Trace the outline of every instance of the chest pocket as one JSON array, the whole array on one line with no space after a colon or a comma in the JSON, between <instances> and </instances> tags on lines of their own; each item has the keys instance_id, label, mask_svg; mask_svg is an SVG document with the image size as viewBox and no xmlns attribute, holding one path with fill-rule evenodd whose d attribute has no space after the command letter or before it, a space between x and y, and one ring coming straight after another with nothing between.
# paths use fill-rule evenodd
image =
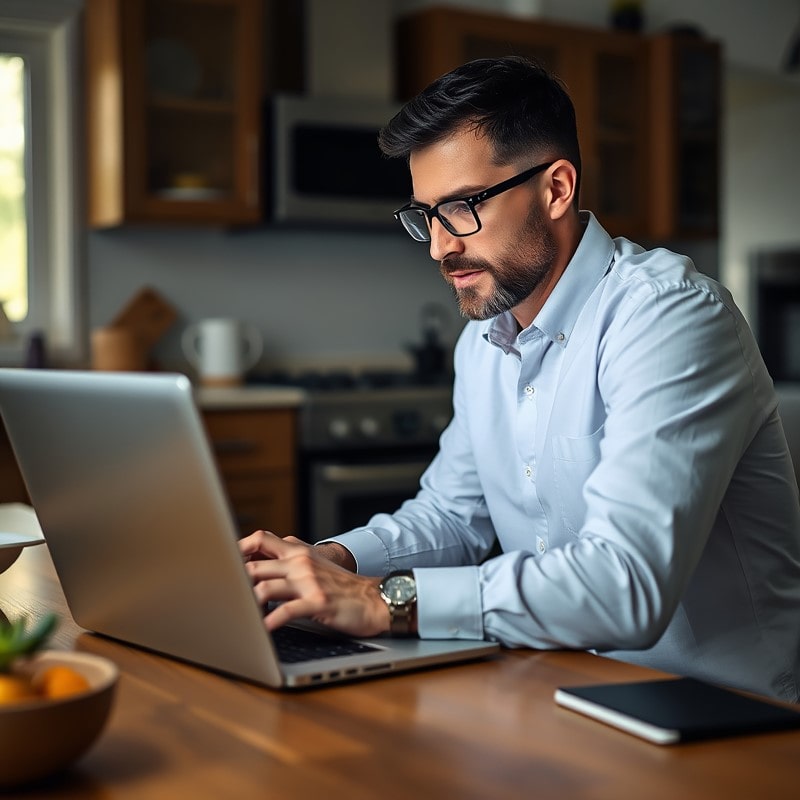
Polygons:
<instances>
[{"instance_id":1,"label":"chest pocket","mask_svg":"<svg viewBox=\"0 0 800 800\"><path fill-rule=\"evenodd\" d=\"M583 488L587 479L599 462L600 458L600 444L605 430L602 425L597 431L586 437L555 436L552 441L554 482L562 519L569 533L576 535L585 520L586 506L583 495Z\"/></svg>"}]
</instances>

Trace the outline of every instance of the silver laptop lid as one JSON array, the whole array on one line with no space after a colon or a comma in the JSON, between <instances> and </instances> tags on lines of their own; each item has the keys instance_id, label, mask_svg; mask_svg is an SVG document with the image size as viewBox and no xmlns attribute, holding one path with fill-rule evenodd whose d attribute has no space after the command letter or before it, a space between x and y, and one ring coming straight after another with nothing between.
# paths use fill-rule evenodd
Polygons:
<instances>
[{"instance_id":1,"label":"silver laptop lid","mask_svg":"<svg viewBox=\"0 0 800 800\"><path fill-rule=\"evenodd\" d=\"M238 551L235 529L200 417L192 401L190 381L183 375L0 370L0 408L73 617L81 627L270 685L282 684L281 672Z\"/></svg>"}]
</instances>

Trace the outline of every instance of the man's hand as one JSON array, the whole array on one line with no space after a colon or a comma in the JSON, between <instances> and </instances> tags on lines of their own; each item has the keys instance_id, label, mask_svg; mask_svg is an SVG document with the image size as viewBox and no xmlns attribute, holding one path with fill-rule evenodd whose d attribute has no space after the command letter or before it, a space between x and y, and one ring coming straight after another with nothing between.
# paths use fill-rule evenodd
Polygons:
<instances>
[{"instance_id":1,"label":"man's hand","mask_svg":"<svg viewBox=\"0 0 800 800\"><path fill-rule=\"evenodd\" d=\"M240 550L246 561L246 569L253 582L255 594L260 604L278 600L280 604L265 616L265 625L271 631L296 618L310 618L347 634L357 636L376 636L389 630L390 622L388 609L379 592L380 579L360 576L333 562L328 556L340 556L339 550L347 550L336 545L337 551L329 547L329 554L321 550L328 545L314 547L294 537L281 538L269 532L257 531L239 542Z\"/></svg>"}]
</instances>

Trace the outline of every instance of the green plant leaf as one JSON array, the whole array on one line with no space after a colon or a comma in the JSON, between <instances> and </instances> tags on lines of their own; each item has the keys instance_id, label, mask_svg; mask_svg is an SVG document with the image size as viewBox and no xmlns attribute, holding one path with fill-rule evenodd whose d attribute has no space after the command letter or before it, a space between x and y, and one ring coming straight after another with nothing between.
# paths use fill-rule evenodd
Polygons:
<instances>
[{"instance_id":1,"label":"green plant leaf","mask_svg":"<svg viewBox=\"0 0 800 800\"><path fill-rule=\"evenodd\" d=\"M16 658L34 653L46 643L58 623L58 616L52 612L48 612L40 618L31 629L27 631L27 617L23 616L13 621L7 622L0 622L0 672L7 672Z\"/></svg>"}]
</instances>

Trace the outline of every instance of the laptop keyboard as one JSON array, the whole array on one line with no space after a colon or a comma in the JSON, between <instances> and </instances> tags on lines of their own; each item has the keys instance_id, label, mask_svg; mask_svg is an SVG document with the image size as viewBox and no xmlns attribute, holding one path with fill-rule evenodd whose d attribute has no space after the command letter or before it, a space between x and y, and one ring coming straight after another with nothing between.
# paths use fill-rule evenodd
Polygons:
<instances>
[{"instance_id":1,"label":"laptop keyboard","mask_svg":"<svg viewBox=\"0 0 800 800\"><path fill-rule=\"evenodd\" d=\"M282 627L272 632L272 638L280 661L286 663L292 663L353 655L379 650L379 648L350 639L342 639L315 632L292 627Z\"/></svg>"}]
</instances>

